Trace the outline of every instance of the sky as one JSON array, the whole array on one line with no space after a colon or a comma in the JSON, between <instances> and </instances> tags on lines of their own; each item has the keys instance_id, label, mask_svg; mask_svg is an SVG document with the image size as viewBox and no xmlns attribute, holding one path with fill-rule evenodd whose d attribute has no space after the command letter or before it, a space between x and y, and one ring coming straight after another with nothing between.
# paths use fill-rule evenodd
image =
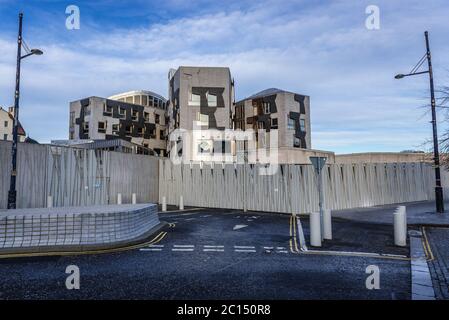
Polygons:
<instances>
[{"instance_id":1,"label":"sky","mask_svg":"<svg viewBox=\"0 0 449 320\"><path fill-rule=\"evenodd\" d=\"M169 69L184 65L207 66L229 66L235 81L237 101L264 89L273 87L311 96L312 148L340 153L393 151L427 149L422 144L431 137L430 112L423 106L428 102L429 84L427 74L395 80L396 73L408 73L425 52L424 31L429 31L436 87L449 85L449 6L446 0L392 0L298 1L266 0L213 1L199 0L131 1L109 0L92 1L22 0L0 0L0 107L13 106L18 12L24 12L24 38L29 47L42 49L45 55L28 57L22 61L20 119L28 135L41 143L68 138L69 102L90 96L106 97L121 92L144 89L168 96L167 74ZM80 29L72 30L66 29L66 7L74 4L80 9ZM366 8L371 5L379 7L379 30L366 28ZM438 114L440 134L447 129L443 108Z\"/></svg>"}]
</instances>

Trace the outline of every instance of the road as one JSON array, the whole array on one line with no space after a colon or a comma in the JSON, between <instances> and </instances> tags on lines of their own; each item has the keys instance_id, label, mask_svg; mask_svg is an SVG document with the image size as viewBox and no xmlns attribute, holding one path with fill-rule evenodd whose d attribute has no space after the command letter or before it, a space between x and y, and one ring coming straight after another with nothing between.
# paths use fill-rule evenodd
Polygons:
<instances>
[{"instance_id":1,"label":"road","mask_svg":"<svg viewBox=\"0 0 449 320\"><path fill-rule=\"evenodd\" d=\"M153 241L153 245L138 249L114 253L89 255L0 259L0 299L410 299L410 262L406 260L384 259L368 257L303 254L296 253L292 239L291 216L266 213L245 213L234 210L222 210L206 209L194 211L161 214L161 220L170 223ZM389 251L384 253L403 254L407 249L396 250L391 244L393 236L389 226L377 226L369 228L362 224L351 224L342 220L334 223L334 243L326 245L325 249L357 251ZM68 265L77 265L80 270L80 290L68 290L65 286L66 277L65 270ZM365 271L368 265L377 265L380 269L380 290L366 290L365 281L368 275ZM304 231L307 238L308 226L304 220Z\"/></svg>"}]
</instances>

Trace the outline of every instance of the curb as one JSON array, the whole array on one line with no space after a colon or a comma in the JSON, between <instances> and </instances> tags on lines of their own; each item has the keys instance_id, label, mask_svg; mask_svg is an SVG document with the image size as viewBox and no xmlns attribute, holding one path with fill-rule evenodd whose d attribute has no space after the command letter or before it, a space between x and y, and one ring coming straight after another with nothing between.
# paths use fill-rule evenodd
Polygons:
<instances>
[{"instance_id":1,"label":"curb","mask_svg":"<svg viewBox=\"0 0 449 320\"><path fill-rule=\"evenodd\" d=\"M427 262L427 257L426 252L423 241L423 233L419 231L409 231L410 243L411 271L412 293L412 300L435 300L435 294L433 286L429 268Z\"/></svg>"}]
</instances>

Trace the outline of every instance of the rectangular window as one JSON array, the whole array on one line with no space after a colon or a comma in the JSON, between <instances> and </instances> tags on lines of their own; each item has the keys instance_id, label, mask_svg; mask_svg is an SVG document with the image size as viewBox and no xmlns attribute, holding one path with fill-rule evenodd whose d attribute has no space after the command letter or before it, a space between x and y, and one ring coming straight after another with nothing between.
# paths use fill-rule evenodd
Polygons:
<instances>
[{"instance_id":1,"label":"rectangular window","mask_svg":"<svg viewBox=\"0 0 449 320\"><path fill-rule=\"evenodd\" d=\"M217 107L217 96L209 93L207 95L208 107Z\"/></svg>"},{"instance_id":2,"label":"rectangular window","mask_svg":"<svg viewBox=\"0 0 449 320\"><path fill-rule=\"evenodd\" d=\"M154 105L153 103L154 107L158 108L159 106L159 98L158 100L155 96L154 99Z\"/></svg>"},{"instance_id":3,"label":"rectangular window","mask_svg":"<svg viewBox=\"0 0 449 320\"><path fill-rule=\"evenodd\" d=\"M98 132L101 133L106 133L106 122L98 122Z\"/></svg>"},{"instance_id":4,"label":"rectangular window","mask_svg":"<svg viewBox=\"0 0 449 320\"><path fill-rule=\"evenodd\" d=\"M84 134L88 134L89 132L89 122L85 122L83 128L83 132Z\"/></svg>"},{"instance_id":5,"label":"rectangular window","mask_svg":"<svg viewBox=\"0 0 449 320\"><path fill-rule=\"evenodd\" d=\"M125 116L125 112L126 112L125 108L121 107L119 107L119 114L122 118L123 117Z\"/></svg>"},{"instance_id":6,"label":"rectangular window","mask_svg":"<svg viewBox=\"0 0 449 320\"><path fill-rule=\"evenodd\" d=\"M150 114L148 112L144 112L144 118L145 122L149 122Z\"/></svg>"},{"instance_id":7,"label":"rectangular window","mask_svg":"<svg viewBox=\"0 0 449 320\"><path fill-rule=\"evenodd\" d=\"M160 140L165 140L165 130L161 130L159 131L160 135Z\"/></svg>"},{"instance_id":8,"label":"rectangular window","mask_svg":"<svg viewBox=\"0 0 449 320\"><path fill-rule=\"evenodd\" d=\"M295 137L294 138L294 147L301 148L301 140L299 138Z\"/></svg>"},{"instance_id":9,"label":"rectangular window","mask_svg":"<svg viewBox=\"0 0 449 320\"><path fill-rule=\"evenodd\" d=\"M3 138L4 140L8 140L8 134L4 134Z\"/></svg>"},{"instance_id":10,"label":"rectangular window","mask_svg":"<svg viewBox=\"0 0 449 320\"><path fill-rule=\"evenodd\" d=\"M75 124L75 112L73 111L71 112L70 113L70 125L72 128ZM5 128L6 126L6 121L5 123Z\"/></svg>"},{"instance_id":11,"label":"rectangular window","mask_svg":"<svg viewBox=\"0 0 449 320\"><path fill-rule=\"evenodd\" d=\"M149 106L153 106L153 98L154 97L150 96L148 98L148 104Z\"/></svg>"},{"instance_id":12,"label":"rectangular window","mask_svg":"<svg viewBox=\"0 0 449 320\"><path fill-rule=\"evenodd\" d=\"M140 95L136 95L134 98L134 104L141 105L141 97Z\"/></svg>"},{"instance_id":13,"label":"rectangular window","mask_svg":"<svg viewBox=\"0 0 449 320\"><path fill-rule=\"evenodd\" d=\"M158 124L160 123L160 115L159 114L155 114L155 123Z\"/></svg>"},{"instance_id":14,"label":"rectangular window","mask_svg":"<svg viewBox=\"0 0 449 320\"><path fill-rule=\"evenodd\" d=\"M119 132L119 124L113 124L112 127L112 134L118 134Z\"/></svg>"},{"instance_id":15,"label":"rectangular window","mask_svg":"<svg viewBox=\"0 0 449 320\"><path fill-rule=\"evenodd\" d=\"M125 128L125 130L126 134L130 135L132 132L132 127L133 129L132 125L127 125Z\"/></svg>"},{"instance_id":16,"label":"rectangular window","mask_svg":"<svg viewBox=\"0 0 449 320\"><path fill-rule=\"evenodd\" d=\"M200 106L201 99L200 95L196 94L193 94L192 92L189 102L189 106Z\"/></svg>"},{"instance_id":17,"label":"rectangular window","mask_svg":"<svg viewBox=\"0 0 449 320\"><path fill-rule=\"evenodd\" d=\"M197 112L197 121L201 122L200 123L200 125L208 125L209 121L209 119L208 115L204 114L202 114L199 112Z\"/></svg>"},{"instance_id":18,"label":"rectangular window","mask_svg":"<svg viewBox=\"0 0 449 320\"><path fill-rule=\"evenodd\" d=\"M143 135L145 131L143 127L139 127L138 129L138 133L139 135Z\"/></svg>"},{"instance_id":19,"label":"rectangular window","mask_svg":"<svg viewBox=\"0 0 449 320\"><path fill-rule=\"evenodd\" d=\"M103 104L103 112L106 114L111 115L112 113L112 107L107 105L107 104L105 101Z\"/></svg>"},{"instance_id":20,"label":"rectangular window","mask_svg":"<svg viewBox=\"0 0 449 320\"><path fill-rule=\"evenodd\" d=\"M276 129L278 128L278 120L277 118L273 118L272 120L271 118L271 128Z\"/></svg>"},{"instance_id":21,"label":"rectangular window","mask_svg":"<svg viewBox=\"0 0 449 320\"><path fill-rule=\"evenodd\" d=\"M8 121L4 121L4 126L5 128L8 127Z\"/></svg>"},{"instance_id":22,"label":"rectangular window","mask_svg":"<svg viewBox=\"0 0 449 320\"><path fill-rule=\"evenodd\" d=\"M267 102L265 102L263 103L264 107L264 112L265 114L269 114L270 112L270 104Z\"/></svg>"},{"instance_id":23,"label":"rectangular window","mask_svg":"<svg viewBox=\"0 0 449 320\"><path fill-rule=\"evenodd\" d=\"M295 120L290 118L288 118L288 129L295 129Z\"/></svg>"},{"instance_id":24,"label":"rectangular window","mask_svg":"<svg viewBox=\"0 0 449 320\"><path fill-rule=\"evenodd\" d=\"M137 121L138 117L138 111L134 110L131 111L132 115L132 119L133 121Z\"/></svg>"},{"instance_id":25,"label":"rectangular window","mask_svg":"<svg viewBox=\"0 0 449 320\"><path fill-rule=\"evenodd\" d=\"M142 105L147 106L148 104L148 96L144 95L142 97Z\"/></svg>"},{"instance_id":26,"label":"rectangular window","mask_svg":"<svg viewBox=\"0 0 449 320\"><path fill-rule=\"evenodd\" d=\"M307 131L305 129L305 119L300 119L300 130L303 132Z\"/></svg>"}]
</instances>

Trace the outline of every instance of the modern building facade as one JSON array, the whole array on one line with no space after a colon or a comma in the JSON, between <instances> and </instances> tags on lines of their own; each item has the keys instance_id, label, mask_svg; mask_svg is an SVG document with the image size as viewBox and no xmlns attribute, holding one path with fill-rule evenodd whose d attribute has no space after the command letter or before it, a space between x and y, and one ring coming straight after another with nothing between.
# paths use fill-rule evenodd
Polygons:
<instances>
[{"instance_id":1,"label":"modern building facade","mask_svg":"<svg viewBox=\"0 0 449 320\"><path fill-rule=\"evenodd\" d=\"M14 112L13 106L6 110L0 107L0 140L4 140L11 141L13 140ZM26 139L26 133L19 121L18 128L18 141L23 143Z\"/></svg>"},{"instance_id":2,"label":"modern building facade","mask_svg":"<svg viewBox=\"0 0 449 320\"><path fill-rule=\"evenodd\" d=\"M274 88L270 88L262 91L251 96L236 103L233 118L234 129L246 130L250 129L254 130L256 137L256 147L259 148L269 147L268 135L264 134L276 129L278 134L277 148L292 148L311 149L310 99L309 96L302 95Z\"/></svg>"},{"instance_id":3,"label":"modern building facade","mask_svg":"<svg viewBox=\"0 0 449 320\"><path fill-rule=\"evenodd\" d=\"M69 140L106 140L121 139L154 151L159 155L164 156L166 149L166 127L167 123L166 114L167 103L166 99L159 95L149 91L132 91L126 93L115 95L108 98L92 97L70 102Z\"/></svg>"},{"instance_id":4,"label":"modern building facade","mask_svg":"<svg viewBox=\"0 0 449 320\"><path fill-rule=\"evenodd\" d=\"M211 160L231 156L231 143L224 138L224 130L232 128L231 110L234 102L234 86L229 67L190 67L182 66L175 70L169 70L169 105L168 110L169 120L169 135L178 129L185 133L181 141L170 141L169 150L176 150L178 156L182 156L183 160Z\"/></svg>"}]
</instances>

